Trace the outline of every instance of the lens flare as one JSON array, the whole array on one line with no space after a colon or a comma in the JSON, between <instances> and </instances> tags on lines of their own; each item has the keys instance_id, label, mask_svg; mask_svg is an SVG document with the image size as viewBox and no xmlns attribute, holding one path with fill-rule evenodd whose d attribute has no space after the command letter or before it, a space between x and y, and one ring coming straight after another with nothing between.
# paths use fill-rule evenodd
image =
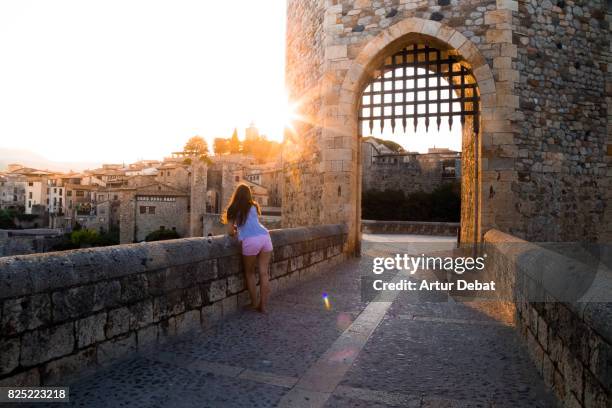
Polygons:
<instances>
[{"instance_id":1,"label":"lens flare","mask_svg":"<svg viewBox=\"0 0 612 408\"><path fill-rule=\"evenodd\" d=\"M325 305L326 310L331 310L331 306L327 293L323 293L322 298L323 296L324 307Z\"/></svg>"}]
</instances>

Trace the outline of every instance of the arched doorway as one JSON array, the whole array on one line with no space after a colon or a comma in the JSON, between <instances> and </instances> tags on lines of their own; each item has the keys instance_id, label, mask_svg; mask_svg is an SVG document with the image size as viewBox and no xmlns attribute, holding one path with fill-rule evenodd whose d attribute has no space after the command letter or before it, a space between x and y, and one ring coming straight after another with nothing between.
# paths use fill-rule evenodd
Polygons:
<instances>
[{"instance_id":1,"label":"arched doorway","mask_svg":"<svg viewBox=\"0 0 612 408\"><path fill-rule=\"evenodd\" d=\"M461 185L462 208L460 217L463 225L461 236L461 242L474 242L478 241L478 167L479 158L478 139L480 123L480 99L478 87L469 64L451 47L433 39L413 37L414 42L408 43L410 36L401 41L399 50L384 54L378 66L370 72L370 77L363 86L358 108L359 136L372 135L402 135L402 139L394 138L397 143L410 143L407 137L428 138L442 127L447 133L447 141L453 129L460 140L460 150L464 152L465 160L461 160L460 174L465 181ZM406 152L378 155L373 163L368 163L361 150L362 177L366 177L362 185L373 185L370 179L375 175L382 188L376 194L387 196L386 191L398 193L417 192L427 196L426 190L441 186L449 180L443 178L445 161L441 159L440 151L429 149L426 156ZM428 161L434 161L433 168L423 169ZM429 219L413 219L413 221L432 221ZM409 128L415 134L408 136ZM453 157L450 149L446 156Z\"/></svg>"},{"instance_id":2,"label":"arched doorway","mask_svg":"<svg viewBox=\"0 0 612 408\"><path fill-rule=\"evenodd\" d=\"M361 181L362 177L359 122L362 92L373 78L386 59L413 44L428 45L432 48L452 54L458 60L458 64L468 71L469 75L463 75L459 68L457 77L453 76L453 90L458 85L455 81L463 76L465 81L469 76L473 82L478 98L478 115L463 115L464 121L463 166L470 166L463 176L470 176L470 181L465 178L463 184L470 189L464 192L462 220L461 238L463 242L480 241L485 231L495 225L495 208L492 202L502 199L491 194L483 194L483 180L489 183L496 178L496 172L488 168L487 159L494 158L495 154L490 138L483 137L489 127L491 134L510 127L510 122L502 109L498 109L498 99L496 93L496 86L491 69L477 47L458 31L440 23L416 18L408 18L386 29L367 43L353 60L347 71L340 89L338 112L338 120L343 123L341 133L351 137L351 149L358 153L353 162L350 179L351 193L349 199L354 210L347 222L349 226L349 251L359 252L361 235ZM438 118L432 122L435 127ZM489 157L482 157L485 151Z\"/></svg>"}]
</instances>

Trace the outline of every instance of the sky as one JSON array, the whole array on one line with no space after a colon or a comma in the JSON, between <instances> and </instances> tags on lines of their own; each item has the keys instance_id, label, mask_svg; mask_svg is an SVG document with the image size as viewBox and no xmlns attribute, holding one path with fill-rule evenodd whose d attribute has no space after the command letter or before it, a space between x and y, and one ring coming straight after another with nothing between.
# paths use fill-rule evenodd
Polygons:
<instances>
[{"instance_id":1,"label":"sky","mask_svg":"<svg viewBox=\"0 0 612 408\"><path fill-rule=\"evenodd\" d=\"M241 134L252 120L270 139L280 141L289 115L284 85L285 41L285 0L234 0L230 2L216 2L201 0L52 0L1 0L0 9L0 151L25 150L57 162L129 162L141 159L160 159L181 148L189 137L200 134L211 143L214 137L229 137L236 126ZM438 143L431 133L427 138L384 135L413 150L426 150L426 146L450 144L448 134Z\"/></svg>"}]
</instances>

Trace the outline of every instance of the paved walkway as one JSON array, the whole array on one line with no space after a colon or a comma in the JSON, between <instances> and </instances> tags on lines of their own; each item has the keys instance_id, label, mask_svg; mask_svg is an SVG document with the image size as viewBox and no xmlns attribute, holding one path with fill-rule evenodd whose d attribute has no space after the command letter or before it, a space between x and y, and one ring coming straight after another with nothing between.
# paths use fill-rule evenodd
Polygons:
<instances>
[{"instance_id":1,"label":"paved walkway","mask_svg":"<svg viewBox=\"0 0 612 408\"><path fill-rule=\"evenodd\" d=\"M206 332L193 334L102 370L71 385L71 405L93 407L264 407L553 407L553 400L544 390L544 385L519 342L510 323L489 317L494 303L467 304L455 302L444 293L402 292L391 301L366 303L361 300L359 274L371 274L372 256L392 256L397 252L419 253L453 247L454 239L422 237L370 235L364 237L363 257L349 262L317 279L286 292L274 294L269 315L265 316L252 312L243 312ZM328 309L321 298L327 292L330 304ZM423 275L415 279L429 279L434 277Z\"/></svg>"}]
</instances>

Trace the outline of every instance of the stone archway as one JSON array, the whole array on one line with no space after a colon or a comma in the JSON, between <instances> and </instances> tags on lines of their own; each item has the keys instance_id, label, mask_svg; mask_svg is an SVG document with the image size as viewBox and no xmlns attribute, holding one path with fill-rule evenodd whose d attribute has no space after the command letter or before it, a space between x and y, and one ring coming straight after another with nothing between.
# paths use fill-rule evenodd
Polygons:
<instances>
[{"instance_id":1,"label":"stone archway","mask_svg":"<svg viewBox=\"0 0 612 408\"><path fill-rule=\"evenodd\" d=\"M340 91L337 116L334 120L334 125L341 124L343 130L328 123L323 124L324 131L349 135L351 148L358 154L353 162L350 181L352 193L349 198L354 206L353 220L348 220L349 228L349 240L355 245L355 250L359 251L361 208L361 170L358 114L361 92L382 60L408 43L424 42L433 43L456 51L470 67L479 88L481 100L481 123L480 130L473 141L473 151L469 153L474 176L470 182L473 186L473 190L461 194L472 194L471 207L465 215L462 209L462 242L480 241L482 235L493 223L488 217L490 213L487 207L488 203L483 198L482 179L488 177L486 165L480 160L483 151L488 149L489 139L483 137L492 121L505 120L504 118L496 118L497 102L495 82L490 68L476 46L457 30L433 21L414 18L408 18L384 30L366 44L358 55L352 62L344 78ZM470 124L466 122L463 129L471 129ZM325 148L322 156L325 161ZM467 137L464 133L464 145Z\"/></svg>"}]
</instances>

